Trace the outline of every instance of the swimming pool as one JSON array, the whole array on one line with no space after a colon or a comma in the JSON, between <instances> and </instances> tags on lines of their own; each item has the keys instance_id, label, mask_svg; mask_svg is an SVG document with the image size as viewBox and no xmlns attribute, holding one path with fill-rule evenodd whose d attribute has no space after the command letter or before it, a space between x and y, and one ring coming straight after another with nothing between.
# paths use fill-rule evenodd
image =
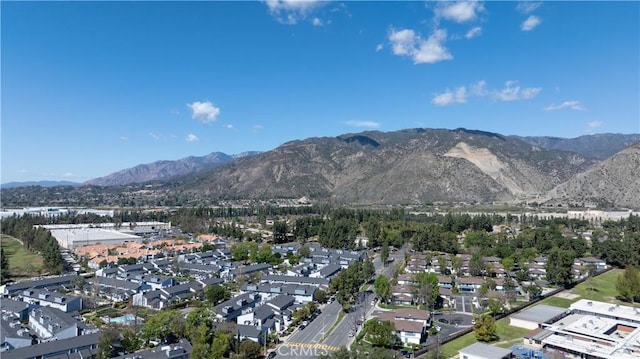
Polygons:
<instances>
[{"instance_id":1,"label":"swimming pool","mask_svg":"<svg viewBox=\"0 0 640 359\"><path fill-rule=\"evenodd\" d=\"M128 315L122 316L114 318L111 318L110 321L112 323L122 323L131 322L135 321L135 316L130 314Z\"/></svg>"}]
</instances>

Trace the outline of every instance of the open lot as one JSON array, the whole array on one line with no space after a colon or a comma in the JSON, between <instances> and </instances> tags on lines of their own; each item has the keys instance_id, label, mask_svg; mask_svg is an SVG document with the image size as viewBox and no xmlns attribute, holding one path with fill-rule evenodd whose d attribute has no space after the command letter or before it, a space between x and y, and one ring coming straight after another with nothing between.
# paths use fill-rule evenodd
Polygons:
<instances>
[{"instance_id":1,"label":"open lot","mask_svg":"<svg viewBox=\"0 0 640 359\"><path fill-rule=\"evenodd\" d=\"M1 235L1 245L8 259L11 278L16 279L23 277L28 277L37 276L41 274L43 270L43 258L38 254L28 250L15 238L7 235Z\"/></svg>"}]
</instances>

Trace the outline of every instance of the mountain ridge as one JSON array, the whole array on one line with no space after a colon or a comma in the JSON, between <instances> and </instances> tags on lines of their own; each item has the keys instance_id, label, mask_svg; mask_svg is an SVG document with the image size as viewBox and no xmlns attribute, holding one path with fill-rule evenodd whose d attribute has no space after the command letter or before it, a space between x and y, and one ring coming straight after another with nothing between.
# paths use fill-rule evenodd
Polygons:
<instances>
[{"instance_id":1,"label":"mountain ridge","mask_svg":"<svg viewBox=\"0 0 640 359\"><path fill-rule=\"evenodd\" d=\"M33 202L65 205L85 203L91 205L101 204L126 206L149 205L163 206L206 205L220 201L238 199L251 199L306 198L318 202L370 205L448 203L518 203L554 199L547 195L557 188L604 162L574 152L544 148L520 138L496 133L460 128L454 130L414 128L388 132L374 131L347 133L333 137L315 137L287 142L272 150L234 159L207 169L201 169L166 179L106 187L92 185L58 188L28 188L21 190L3 189L2 204L23 205L27 198L33 198ZM620 170L621 183L633 181L635 177L632 171ZM559 202L572 199L557 193ZM613 166L623 166L618 160ZM606 143L616 142L607 137ZM603 194L608 182L604 180Z\"/></svg>"},{"instance_id":2,"label":"mountain ridge","mask_svg":"<svg viewBox=\"0 0 640 359\"><path fill-rule=\"evenodd\" d=\"M256 151L248 151L237 154L230 155L220 152L215 152L202 156L189 156L176 160L161 160L145 164L141 164L121 170L112 173L104 176L91 179L82 183L85 185L108 186L114 186L158 180L163 180L197 171L215 167L242 157L254 155L260 152Z\"/></svg>"}]
</instances>

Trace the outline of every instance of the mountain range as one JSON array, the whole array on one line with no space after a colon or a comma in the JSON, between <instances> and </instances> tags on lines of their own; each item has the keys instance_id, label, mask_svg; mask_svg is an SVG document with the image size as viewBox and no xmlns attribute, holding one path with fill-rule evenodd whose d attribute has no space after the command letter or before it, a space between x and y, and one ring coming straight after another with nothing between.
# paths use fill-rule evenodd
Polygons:
<instances>
[{"instance_id":1,"label":"mountain range","mask_svg":"<svg viewBox=\"0 0 640 359\"><path fill-rule=\"evenodd\" d=\"M62 186L77 186L82 185L81 183L69 181L48 181L34 181L14 182L10 182L4 183L0 185L1 188L11 188L31 186L51 187Z\"/></svg>"},{"instance_id":2,"label":"mountain range","mask_svg":"<svg viewBox=\"0 0 640 359\"><path fill-rule=\"evenodd\" d=\"M549 137L520 137L460 128L455 130L418 128L389 132L372 131L292 141L267 152L230 156L218 152L202 157L189 157L176 161L162 161L137 166L89 181L80 187L38 190L37 197L55 201L63 196L67 202L109 199L110 203L181 205L207 204L223 199L254 198L262 199L307 197L313 200L349 204L421 204L439 202L489 203L496 202L548 201L552 203L579 203L593 202L611 207L640 207L640 186L637 181L639 144L628 146L640 140L640 135L607 134L582 136L575 139L565 139ZM2 204L16 203L28 193L3 189Z\"/></svg>"},{"instance_id":3,"label":"mountain range","mask_svg":"<svg viewBox=\"0 0 640 359\"><path fill-rule=\"evenodd\" d=\"M210 169L238 158L254 155L260 152L253 151L233 155L229 155L221 152L214 152L204 156L191 156L174 161L168 160L157 161L152 163L138 165L131 168L124 169L105 176L92 179L82 183L86 185L113 186L144 182L156 180L165 180L176 176L188 174L201 170Z\"/></svg>"}]
</instances>

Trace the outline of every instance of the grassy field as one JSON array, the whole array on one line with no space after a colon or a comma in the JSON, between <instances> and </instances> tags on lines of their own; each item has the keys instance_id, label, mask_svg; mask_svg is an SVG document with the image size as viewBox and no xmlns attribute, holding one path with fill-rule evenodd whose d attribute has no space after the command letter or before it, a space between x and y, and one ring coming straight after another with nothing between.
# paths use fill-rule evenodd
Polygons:
<instances>
[{"instance_id":1,"label":"grassy field","mask_svg":"<svg viewBox=\"0 0 640 359\"><path fill-rule=\"evenodd\" d=\"M1 238L1 245L3 250L8 258L10 274L12 279L23 277L27 277L36 276L43 272L43 259L39 254L29 251L16 239L10 236L2 235Z\"/></svg>"},{"instance_id":2,"label":"grassy field","mask_svg":"<svg viewBox=\"0 0 640 359\"><path fill-rule=\"evenodd\" d=\"M568 308L571 304L580 299L581 298L569 299L557 297L550 297L541 301L539 304L543 304L553 306L565 308Z\"/></svg>"},{"instance_id":3,"label":"grassy field","mask_svg":"<svg viewBox=\"0 0 640 359\"><path fill-rule=\"evenodd\" d=\"M625 270L619 269L615 269L594 278L589 279L573 288L571 291L572 294L579 295L582 299L586 299L630 306L631 304L627 302L623 302L615 298L617 297L616 283L618 276ZM640 307L640 303L634 306Z\"/></svg>"}]
</instances>

